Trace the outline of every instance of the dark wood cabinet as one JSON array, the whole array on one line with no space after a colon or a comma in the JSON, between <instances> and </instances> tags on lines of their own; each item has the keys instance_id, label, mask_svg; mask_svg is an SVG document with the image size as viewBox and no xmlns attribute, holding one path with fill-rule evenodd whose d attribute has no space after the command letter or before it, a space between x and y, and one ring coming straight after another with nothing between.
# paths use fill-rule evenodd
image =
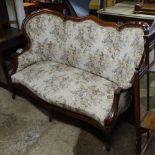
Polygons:
<instances>
[{"instance_id":1,"label":"dark wood cabinet","mask_svg":"<svg viewBox=\"0 0 155 155\"><path fill-rule=\"evenodd\" d=\"M10 27L10 23L9 19L8 12L5 0L1 0L0 7L0 85L6 88L8 87L8 78L7 74L11 57L11 54L17 50L19 48L24 46L25 44L25 40L23 35L20 30L19 30L16 28L12 28Z\"/></svg>"},{"instance_id":2,"label":"dark wood cabinet","mask_svg":"<svg viewBox=\"0 0 155 155\"><path fill-rule=\"evenodd\" d=\"M134 12L138 14L148 14L155 15L155 0L140 0L140 2L139 2L135 5L135 9Z\"/></svg>"},{"instance_id":3,"label":"dark wood cabinet","mask_svg":"<svg viewBox=\"0 0 155 155\"><path fill-rule=\"evenodd\" d=\"M6 88L8 88L8 73L11 63L11 55L19 48L21 48L25 46L26 42L24 37L22 33L22 32L17 29L13 28L9 28L11 29L4 29L3 32L6 35L4 36L0 36L0 86L2 86Z\"/></svg>"}]
</instances>

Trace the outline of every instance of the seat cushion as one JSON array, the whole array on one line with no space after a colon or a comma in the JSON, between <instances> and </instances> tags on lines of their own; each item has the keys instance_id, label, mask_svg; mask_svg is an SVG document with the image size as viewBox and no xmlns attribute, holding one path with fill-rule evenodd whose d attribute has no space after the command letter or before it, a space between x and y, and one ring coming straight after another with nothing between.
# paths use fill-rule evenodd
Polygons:
<instances>
[{"instance_id":1,"label":"seat cushion","mask_svg":"<svg viewBox=\"0 0 155 155\"><path fill-rule=\"evenodd\" d=\"M57 106L66 109L83 114L97 120L100 124L104 125L104 120L107 115L110 111L113 103L114 91L118 86L114 83L94 74L84 71L80 69L76 68L50 61L42 61L28 67L23 70L18 72L12 76L13 83L17 83L22 84L38 96L49 103Z\"/></svg>"}]
</instances>

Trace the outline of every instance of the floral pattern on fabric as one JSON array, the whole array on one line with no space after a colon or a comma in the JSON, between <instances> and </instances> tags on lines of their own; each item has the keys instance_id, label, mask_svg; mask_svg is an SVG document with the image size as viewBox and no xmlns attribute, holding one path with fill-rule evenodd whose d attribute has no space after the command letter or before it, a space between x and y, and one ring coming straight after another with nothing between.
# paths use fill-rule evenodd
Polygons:
<instances>
[{"instance_id":1,"label":"floral pattern on fabric","mask_svg":"<svg viewBox=\"0 0 155 155\"><path fill-rule=\"evenodd\" d=\"M135 71L135 67L139 64L144 50L144 41L143 37L144 33L141 28L135 28L131 27L129 28L125 28L121 31L116 30L115 28L109 27L104 27L99 25L93 21L89 20L77 23L73 21L67 21L66 26L66 45L64 57L67 59L67 64L83 69L90 72L101 76L114 82L118 84L123 88L127 88L131 86L130 81L133 76Z\"/></svg>"},{"instance_id":2,"label":"floral pattern on fabric","mask_svg":"<svg viewBox=\"0 0 155 155\"><path fill-rule=\"evenodd\" d=\"M119 31L115 28L111 27L101 26L91 20L88 20L80 22L70 21L72 20L64 21L59 16L44 13L34 17L27 22L26 27L26 31L30 38L32 46L30 50L22 54L19 58L19 62L18 71L19 71L28 66L39 61L44 61L49 60L65 64L76 67L101 76L118 84L120 87L127 88L131 86L130 82L134 74L135 68L139 63L143 53L144 49L144 41L143 37L144 33L141 28L131 27L125 28L121 31Z\"/></svg>"},{"instance_id":3,"label":"floral pattern on fabric","mask_svg":"<svg viewBox=\"0 0 155 155\"><path fill-rule=\"evenodd\" d=\"M61 18L55 15L43 13L34 17L28 21L25 28L28 35L31 41L31 48L27 51L21 54L18 58L18 67L17 72L12 77L13 83L19 83L25 86L39 97L51 104L83 114L92 118L104 125L104 120L110 111L113 103L114 95L114 90L120 87L127 88L131 86L131 80L134 74L136 65L139 65L144 49L144 41L143 37L144 33L141 28L131 27L124 28L121 32L112 27L101 26L93 21L92 20L88 20L80 22L70 21L72 20L65 21ZM129 105L127 98L130 98L130 94L127 92L121 94L118 109L118 114L122 113Z\"/></svg>"},{"instance_id":4,"label":"floral pattern on fabric","mask_svg":"<svg viewBox=\"0 0 155 155\"><path fill-rule=\"evenodd\" d=\"M32 64L37 62L38 61L43 60L48 60L48 59L52 60L54 59L55 61L55 56L57 56L56 52L57 53L63 52L64 48L63 49L64 45L64 24L63 19L57 16L48 14L40 14L42 15L38 15L29 20L25 27L26 33L27 33L29 37L31 42L31 46L30 50L25 52L19 56L19 64L17 72Z\"/></svg>"},{"instance_id":5,"label":"floral pattern on fabric","mask_svg":"<svg viewBox=\"0 0 155 155\"><path fill-rule=\"evenodd\" d=\"M25 52L20 54L18 57L18 65L17 72L20 71L25 68L37 62L41 61L41 57L40 56L37 52L37 49L35 45L37 44L33 44L29 50L25 51Z\"/></svg>"},{"instance_id":6,"label":"floral pattern on fabric","mask_svg":"<svg viewBox=\"0 0 155 155\"><path fill-rule=\"evenodd\" d=\"M107 115L110 111L113 103L114 94L114 90L118 87L116 84L98 76L79 69L58 63L49 61L43 61L32 65L17 73L12 76L13 83L19 83L25 86L34 93L41 98L51 104L57 105L57 106L77 112L81 113L94 119L98 121L103 125L104 124L104 120Z\"/></svg>"}]
</instances>

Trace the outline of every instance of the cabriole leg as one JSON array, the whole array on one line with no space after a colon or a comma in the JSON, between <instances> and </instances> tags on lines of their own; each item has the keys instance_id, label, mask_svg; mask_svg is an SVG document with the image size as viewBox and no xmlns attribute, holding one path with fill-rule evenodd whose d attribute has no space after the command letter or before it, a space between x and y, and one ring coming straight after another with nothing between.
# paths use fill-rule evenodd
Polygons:
<instances>
[{"instance_id":1,"label":"cabriole leg","mask_svg":"<svg viewBox=\"0 0 155 155\"><path fill-rule=\"evenodd\" d=\"M108 133L104 134L103 140L104 140L105 147L106 151L110 151L111 149L111 136L110 132L106 132Z\"/></svg>"},{"instance_id":2,"label":"cabriole leg","mask_svg":"<svg viewBox=\"0 0 155 155\"><path fill-rule=\"evenodd\" d=\"M140 128L137 128L136 135L137 135L136 138L137 136L136 143L136 147L137 153L136 151L137 155L139 155L141 152L141 133Z\"/></svg>"},{"instance_id":3,"label":"cabriole leg","mask_svg":"<svg viewBox=\"0 0 155 155\"><path fill-rule=\"evenodd\" d=\"M16 97L16 92L13 91L12 94L12 99L15 99Z\"/></svg>"},{"instance_id":4,"label":"cabriole leg","mask_svg":"<svg viewBox=\"0 0 155 155\"><path fill-rule=\"evenodd\" d=\"M110 151L111 149L111 143L110 138L112 138L108 135L106 136L105 137L105 145L106 151Z\"/></svg>"},{"instance_id":5,"label":"cabriole leg","mask_svg":"<svg viewBox=\"0 0 155 155\"><path fill-rule=\"evenodd\" d=\"M49 122L52 122L54 118L54 115L52 110L49 110Z\"/></svg>"}]
</instances>

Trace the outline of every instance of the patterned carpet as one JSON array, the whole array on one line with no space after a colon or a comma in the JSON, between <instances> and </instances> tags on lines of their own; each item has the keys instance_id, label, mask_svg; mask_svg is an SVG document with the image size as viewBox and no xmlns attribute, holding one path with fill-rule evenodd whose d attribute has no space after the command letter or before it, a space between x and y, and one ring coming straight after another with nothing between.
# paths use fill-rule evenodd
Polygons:
<instances>
[{"instance_id":1,"label":"patterned carpet","mask_svg":"<svg viewBox=\"0 0 155 155\"><path fill-rule=\"evenodd\" d=\"M135 155L135 130L133 126L125 120L121 121L116 127L112 135L112 150L108 152L105 149L104 142L100 139L105 138L96 131L92 131L81 129L77 126L65 123L66 118L64 118L64 122L56 120L54 120L51 124L48 120L46 113L41 112L41 110L35 107L25 99L18 97L13 101L10 94L7 90L0 88L0 155ZM146 83L144 78L141 83L141 95L142 107L143 111L145 110L146 96ZM155 76L153 73L151 76L151 103L152 107L155 107L155 80L154 82ZM154 155L155 149L155 139L154 137L145 155Z\"/></svg>"}]
</instances>

